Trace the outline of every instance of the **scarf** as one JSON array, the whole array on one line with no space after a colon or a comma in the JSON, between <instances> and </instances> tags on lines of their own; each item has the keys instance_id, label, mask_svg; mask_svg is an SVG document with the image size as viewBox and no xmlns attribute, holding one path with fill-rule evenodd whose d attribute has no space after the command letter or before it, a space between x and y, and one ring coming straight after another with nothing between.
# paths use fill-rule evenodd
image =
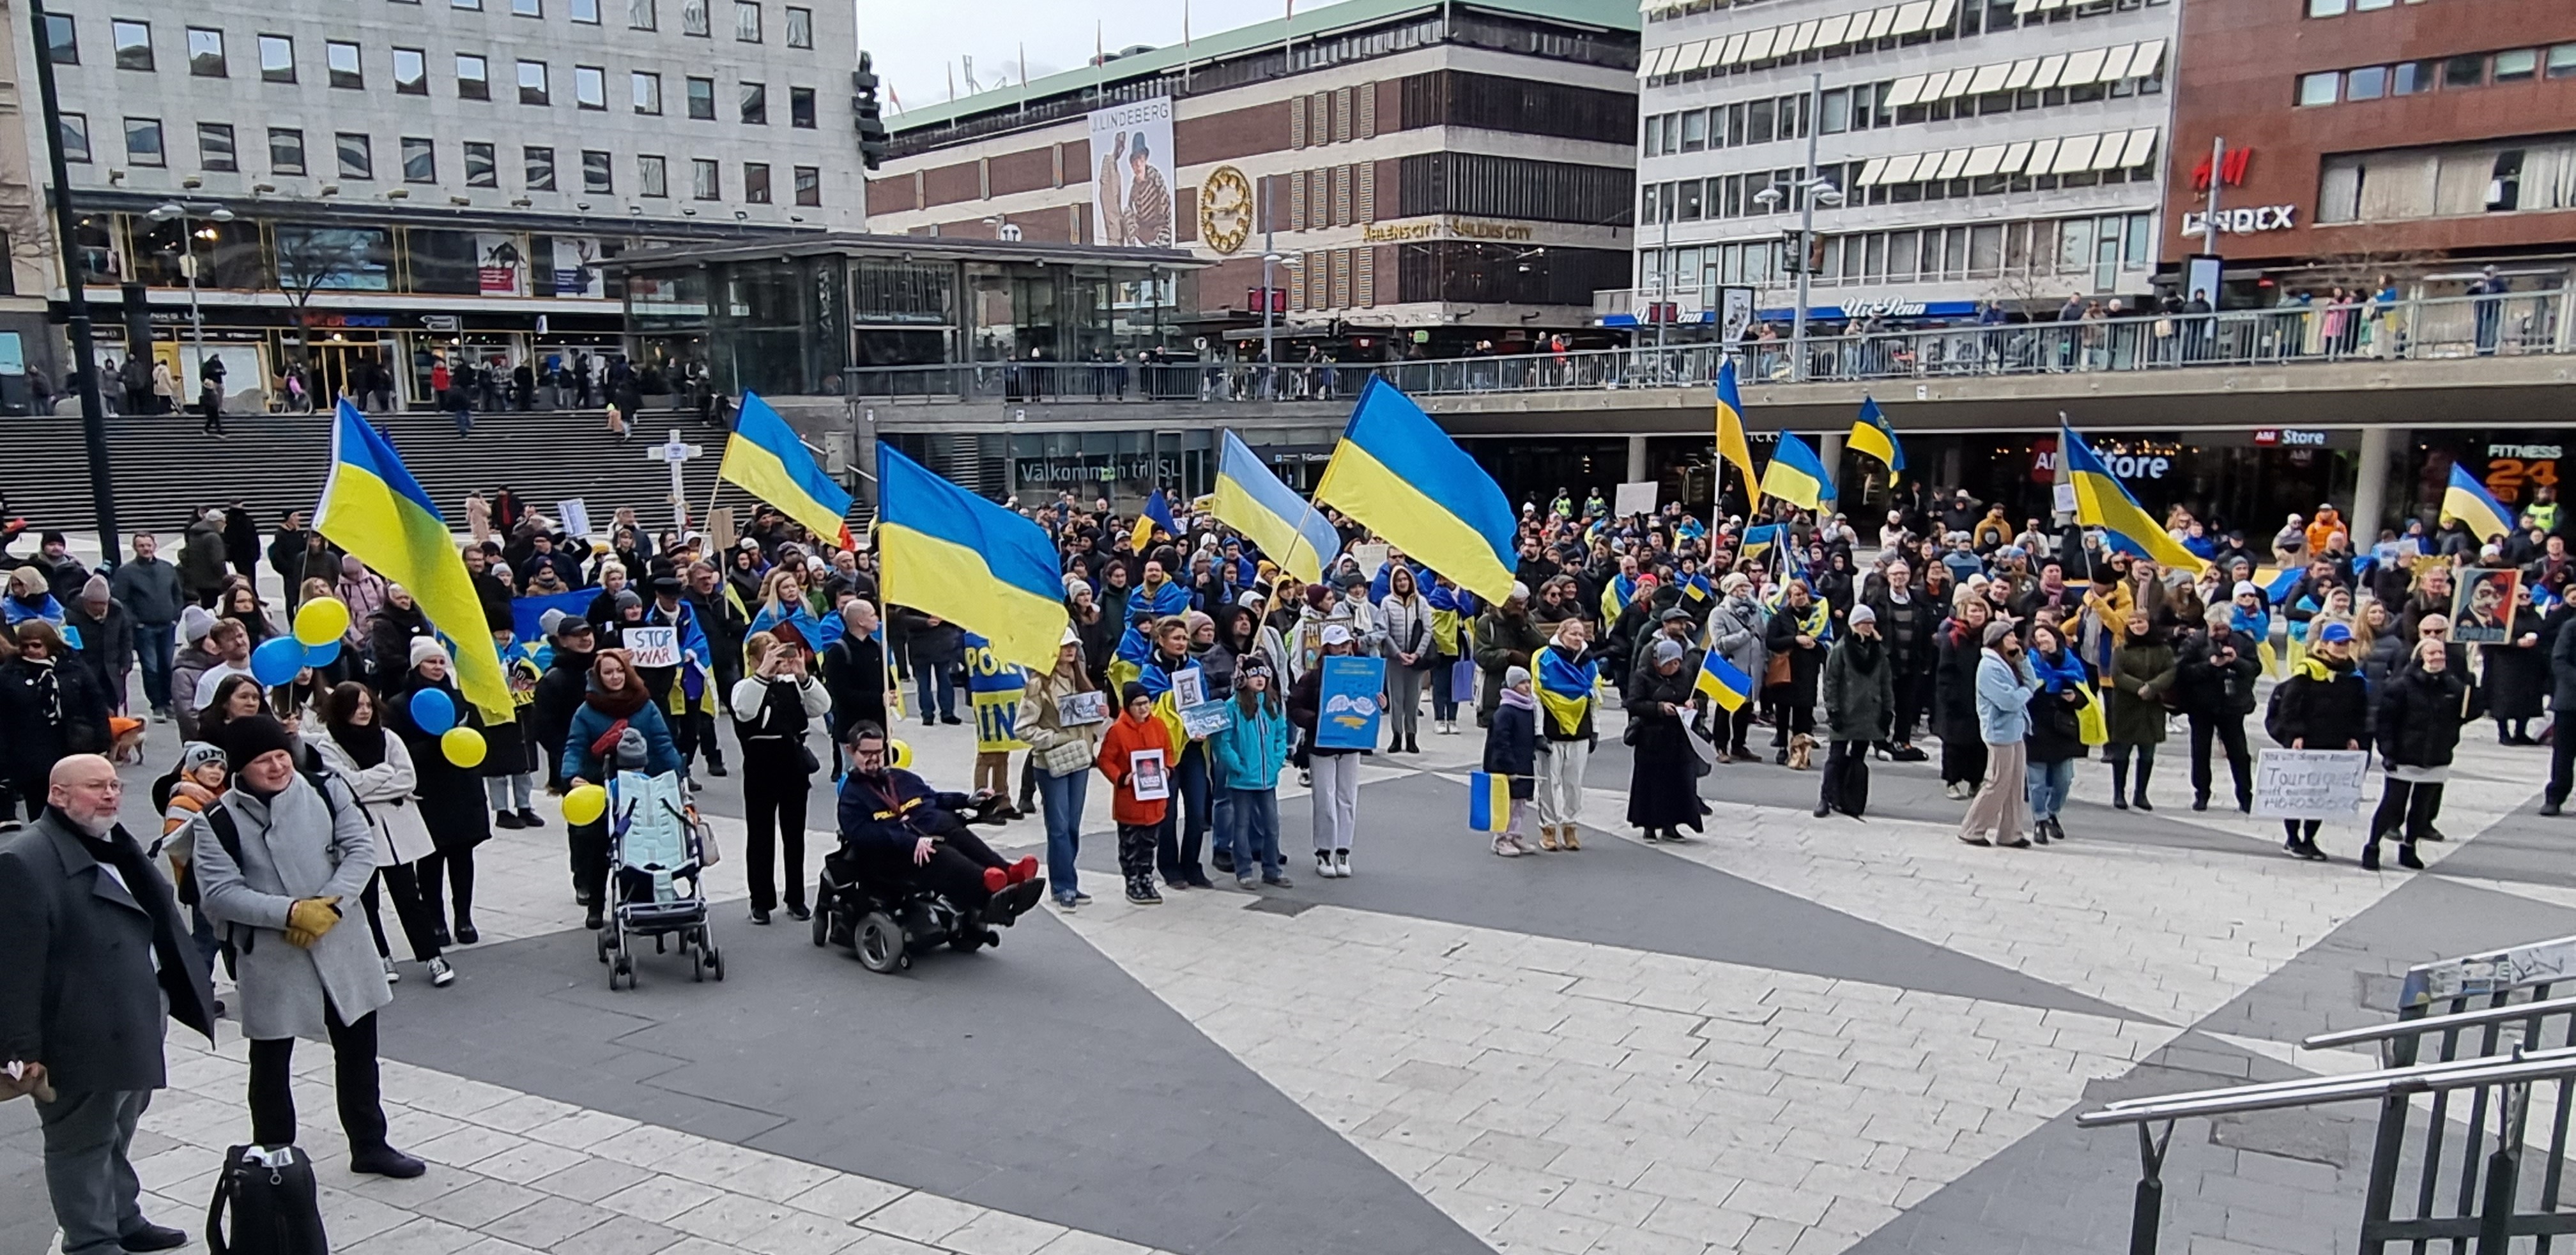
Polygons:
<instances>
[{"instance_id":1,"label":"scarf","mask_svg":"<svg viewBox=\"0 0 2576 1255\"><path fill-rule=\"evenodd\" d=\"M1562 734L1571 736L1589 713L1599 675L1597 661L1573 662L1555 644L1541 648L1536 655L1536 697Z\"/></svg>"},{"instance_id":2,"label":"scarf","mask_svg":"<svg viewBox=\"0 0 2576 1255\"><path fill-rule=\"evenodd\" d=\"M1523 693L1516 689L1505 688L1499 696L1499 703L1521 709L1535 711L1536 701L1531 695Z\"/></svg>"},{"instance_id":3,"label":"scarf","mask_svg":"<svg viewBox=\"0 0 2576 1255\"><path fill-rule=\"evenodd\" d=\"M364 725L350 724L336 717L328 722L331 739L348 755L355 768L366 770L381 765L385 757L385 733L381 723L371 722Z\"/></svg>"},{"instance_id":4,"label":"scarf","mask_svg":"<svg viewBox=\"0 0 2576 1255\"><path fill-rule=\"evenodd\" d=\"M602 649L595 652L584 698L585 705L614 720L631 718L647 703L648 695L632 662L631 654L622 649ZM597 659L611 656L625 664L627 683L623 690L612 694L601 687L598 680Z\"/></svg>"},{"instance_id":5,"label":"scarf","mask_svg":"<svg viewBox=\"0 0 2576 1255\"><path fill-rule=\"evenodd\" d=\"M1874 675L1883 655L1883 642L1877 638L1856 635L1843 641L1843 647L1853 667L1863 676Z\"/></svg>"}]
</instances>

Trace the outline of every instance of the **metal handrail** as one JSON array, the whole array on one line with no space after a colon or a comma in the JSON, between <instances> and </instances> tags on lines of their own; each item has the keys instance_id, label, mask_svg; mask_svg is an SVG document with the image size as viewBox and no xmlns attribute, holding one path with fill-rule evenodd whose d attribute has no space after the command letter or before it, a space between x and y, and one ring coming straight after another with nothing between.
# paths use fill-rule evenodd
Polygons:
<instances>
[{"instance_id":1,"label":"metal handrail","mask_svg":"<svg viewBox=\"0 0 2576 1255\"><path fill-rule=\"evenodd\" d=\"M2414 1037L2429 1033L2457 1030L2544 1017L2561 1013L2576 1013L2576 996L2498 1006L2315 1035L2300 1042L2305 1049L2320 1049Z\"/></svg>"},{"instance_id":2,"label":"metal handrail","mask_svg":"<svg viewBox=\"0 0 2576 1255\"><path fill-rule=\"evenodd\" d=\"M2077 1126L2087 1128L2153 1123L2187 1118L2260 1111L2506 1084L2519 1084L2576 1077L2576 1046L2502 1057L2493 1056L2334 1077L2236 1087L2128 1101L2076 1116Z\"/></svg>"}]
</instances>

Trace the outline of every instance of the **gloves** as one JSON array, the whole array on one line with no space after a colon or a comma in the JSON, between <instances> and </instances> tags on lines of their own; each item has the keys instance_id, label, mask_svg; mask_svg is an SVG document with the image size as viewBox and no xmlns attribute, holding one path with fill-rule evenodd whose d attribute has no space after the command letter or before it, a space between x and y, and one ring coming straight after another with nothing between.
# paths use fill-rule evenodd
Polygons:
<instances>
[{"instance_id":1,"label":"gloves","mask_svg":"<svg viewBox=\"0 0 2576 1255\"><path fill-rule=\"evenodd\" d=\"M290 908L285 934L289 943L301 948L309 948L341 921L341 915L337 908L338 897L297 899Z\"/></svg>"}]
</instances>

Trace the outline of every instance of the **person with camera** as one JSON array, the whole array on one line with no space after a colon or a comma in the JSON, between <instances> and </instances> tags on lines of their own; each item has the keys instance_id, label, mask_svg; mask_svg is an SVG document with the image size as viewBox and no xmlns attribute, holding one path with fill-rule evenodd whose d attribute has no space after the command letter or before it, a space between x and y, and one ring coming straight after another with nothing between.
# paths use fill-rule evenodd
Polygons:
<instances>
[{"instance_id":1,"label":"person with camera","mask_svg":"<svg viewBox=\"0 0 2576 1255\"><path fill-rule=\"evenodd\" d=\"M2255 687L2261 666L2255 638L2234 627L2235 606L2223 603L2208 608L2202 626L2185 637L2177 652L2177 698L2191 729L2193 810L2207 810L2212 783L2211 757L2213 738L2224 746L2240 811L2250 812L2252 804L2251 760L2245 736L2244 720L2255 708Z\"/></svg>"},{"instance_id":2,"label":"person with camera","mask_svg":"<svg viewBox=\"0 0 2576 1255\"><path fill-rule=\"evenodd\" d=\"M830 710L832 700L821 682L809 674L805 650L795 641L765 631L751 635L745 646L754 671L736 682L728 696L744 764L743 790L746 813L751 920L765 926L779 901L775 847L783 842L786 877L785 901L789 917L801 921L811 919L803 878L805 817L811 776L821 765L804 739L812 721Z\"/></svg>"}]
</instances>

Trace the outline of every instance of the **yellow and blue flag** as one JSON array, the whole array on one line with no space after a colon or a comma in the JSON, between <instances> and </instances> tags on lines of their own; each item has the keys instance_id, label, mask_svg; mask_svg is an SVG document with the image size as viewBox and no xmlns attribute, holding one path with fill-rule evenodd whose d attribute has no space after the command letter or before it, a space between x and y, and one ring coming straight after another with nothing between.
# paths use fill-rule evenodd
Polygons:
<instances>
[{"instance_id":1,"label":"yellow and blue flag","mask_svg":"<svg viewBox=\"0 0 2576 1255\"><path fill-rule=\"evenodd\" d=\"M2063 468L2076 492L2078 522L2085 526L2099 526L2116 541L2164 566L2198 574L2207 564L2180 544L2147 513L2075 430L2066 426L2061 430L2060 447Z\"/></svg>"},{"instance_id":2,"label":"yellow and blue flag","mask_svg":"<svg viewBox=\"0 0 2576 1255\"><path fill-rule=\"evenodd\" d=\"M2465 525L2482 543L2512 531L2513 516L2458 462L2452 464L2439 518L2445 523L2456 520Z\"/></svg>"},{"instance_id":3,"label":"yellow and blue flag","mask_svg":"<svg viewBox=\"0 0 2576 1255\"><path fill-rule=\"evenodd\" d=\"M1263 555L1303 585L1321 583L1324 562L1339 554L1340 538L1324 515L1280 481L1230 429L1224 441L1210 513L1259 547Z\"/></svg>"},{"instance_id":4,"label":"yellow and blue flag","mask_svg":"<svg viewBox=\"0 0 2576 1255\"><path fill-rule=\"evenodd\" d=\"M1534 656L1534 695L1561 734L1572 735L1580 728L1595 698L1600 678L1598 662L1588 660L1579 664L1564 655L1556 646L1550 645L1539 650Z\"/></svg>"},{"instance_id":5,"label":"yellow and blue flag","mask_svg":"<svg viewBox=\"0 0 2576 1255\"><path fill-rule=\"evenodd\" d=\"M1475 832L1498 833L1508 829L1510 818L1510 776L1484 772L1472 772L1469 781L1468 827Z\"/></svg>"},{"instance_id":6,"label":"yellow and blue flag","mask_svg":"<svg viewBox=\"0 0 2576 1255\"><path fill-rule=\"evenodd\" d=\"M886 603L906 606L953 622L988 639L998 660L1043 672L1052 670L1066 624L1062 579L1054 546L1039 525L934 474L881 441L878 459L879 512L875 530L881 565L881 587Z\"/></svg>"},{"instance_id":7,"label":"yellow and blue flag","mask_svg":"<svg viewBox=\"0 0 2576 1255\"><path fill-rule=\"evenodd\" d=\"M757 395L746 391L741 400L735 429L728 439L718 478L738 485L806 527L816 536L848 550L856 547L845 520L852 503L851 494L827 476L783 417Z\"/></svg>"},{"instance_id":8,"label":"yellow and blue flag","mask_svg":"<svg viewBox=\"0 0 2576 1255\"><path fill-rule=\"evenodd\" d=\"M1181 530L1170 510L1165 492L1159 486L1151 493L1139 515L1131 534L1130 545L1134 553L1142 554L1146 552L1154 532L1159 529L1168 536L1178 537Z\"/></svg>"},{"instance_id":9,"label":"yellow and blue flag","mask_svg":"<svg viewBox=\"0 0 2576 1255\"><path fill-rule=\"evenodd\" d=\"M1507 600L1514 581L1517 523L1508 500L1491 478L1405 394L1381 378L1370 378L1316 491L1315 501L1334 505L1413 559L1493 603Z\"/></svg>"},{"instance_id":10,"label":"yellow and blue flag","mask_svg":"<svg viewBox=\"0 0 2576 1255\"><path fill-rule=\"evenodd\" d=\"M1755 687L1754 679L1734 665L1717 649L1712 647L1705 653L1695 685L1697 691L1708 696L1718 706L1732 714L1752 697Z\"/></svg>"},{"instance_id":11,"label":"yellow and blue flag","mask_svg":"<svg viewBox=\"0 0 2576 1255\"><path fill-rule=\"evenodd\" d=\"M338 403L332 442L332 467L315 511L314 529L385 578L409 591L427 620L448 642L460 692L491 720L513 719L514 703L478 597L447 523L392 447L345 398Z\"/></svg>"},{"instance_id":12,"label":"yellow and blue flag","mask_svg":"<svg viewBox=\"0 0 2576 1255\"><path fill-rule=\"evenodd\" d=\"M1758 500L1757 487L1762 480L1755 468L1744 424L1735 360L1730 357L1722 362L1715 388L1716 428L1716 448L1722 461L1737 468L1741 474L1748 499L1748 508ZM1723 500L1722 487L1718 499Z\"/></svg>"},{"instance_id":13,"label":"yellow and blue flag","mask_svg":"<svg viewBox=\"0 0 2576 1255\"><path fill-rule=\"evenodd\" d=\"M1766 469L1761 485L1762 495L1779 498L1810 511L1822 510L1822 503L1833 500L1837 495L1831 474L1811 447L1794 434L1783 431L1780 436L1774 456Z\"/></svg>"},{"instance_id":14,"label":"yellow and blue flag","mask_svg":"<svg viewBox=\"0 0 2576 1255\"><path fill-rule=\"evenodd\" d=\"M1890 469L1890 485L1900 482L1905 468L1904 454L1890 424L1873 398L1866 397L1847 440L1847 446L1854 451L1878 459Z\"/></svg>"},{"instance_id":15,"label":"yellow and blue flag","mask_svg":"<svg viewBox=\"0 0 2576 1255\"><path fill-rule=\"evenodd\" d=\"M1749 527L1741 534L1739 552L1740 558L1756 558L1782 543L1788 537L1786 524L1775 523Z\"/></svg>"}]
</instances>

